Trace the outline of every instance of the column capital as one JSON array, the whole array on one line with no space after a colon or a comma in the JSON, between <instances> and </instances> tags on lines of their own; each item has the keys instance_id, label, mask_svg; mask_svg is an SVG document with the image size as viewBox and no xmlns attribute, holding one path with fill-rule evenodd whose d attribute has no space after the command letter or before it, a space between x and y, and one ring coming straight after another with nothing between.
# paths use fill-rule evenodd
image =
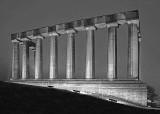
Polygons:
<instances>
[{"instance_id":1,"label":"column capital","mask_svg":"<svg viewBox=\"0 0 160 114\"><path fill-rule=\"evenodd\" d=\"M19 37L18 33L14 33L12 34L11 35L11 41L12 43L16 42L18 42L16 43L21 42L18 38Z\"/></svg>"},{"instance_id":2,"label":"column capital","mask_svg":"<svg viewBox=\"0 0 160 114\"><path fill-rule=\"evenodd\" d=\"M56 30L56 26L51 26L49 27L48 28L48 36L60 36L60 35Z\"/></svg>"},{"instance_id":3,"label":"column capital","mask_svg":"<svg viewBox=\"0 0 160 114\"><path fill-rule=\"evenodd\" d=\"M138 19L137 20L133 20L127 21L127 23L128 25L133 24L135 24L137 28L138 32L137 35L138 33L138 37L139 43L141 41L142 37L141 36L140 27L140 23Z\"/></svg>"},{"instance_id":4,"label":"column capital","mask_svg":"<svg viewBox=\"0 0 160 114\"><path fill-rule=\"evenodd\" d=\"M66 31L67 34L73 34L78 32L76 30L72 30L70 31Z\"/></svg>"},{"instance_id":5,"label":"column capital","mask_svg":"<svg viewBox=\"0 0 160 114\"><path fill-rule=\"evenodd\" d=\"M23 42L19 42L20 45L23 45L25 43Z\"/></svg>"},{"instance_id":6,"label":"column capital","mask_svg":"<svg viewBox=\"0 0 160 114\"><path fill-rule=\"evenodd\" d=\"M27 36L27 32L25 31L18 34L21 34L19 35L19 39L22 41L31 41L31 39Z\"/></svg>"},{"instance_id":7,"label":"column capital","mask_svg":"<svg viewBox=\"0 0 160 114\"><path fill-rule=\"evenodd\" d=\"M89 26L91 27L86 27L85 30L96 30L98 29L94 26Z\"/></svg>"},{"instance_id":8,"label":"column capital","mask_svg":"<svg viewBox=\"0 0 160 114\"><path fill-rule=\"evenodd\" d=\"M40 36L34 36L34 39L44 39L44 36L38 35Z\"/></svg>"},{"instance_id":9,"label":"column capital","mask_svg":"<svg viewBox=\"0 0 160 114\"><path fill-rule=\"evenodd\" d=\"M131 20L127 21L127 24L135 24L139 26L139 20L137 19L135 20Z\"/></svg>"},{"instance_id":10,"label":"column capital","mask_svg":"<svg viewBox=\"0 0 160 114\"><path fill-rule=\"evenodd\" d=\"M118 27L119 26L118 23L109 23L108 25L107 23L107 28L114 27Z\"/></svg>"},{"instance_id":11,"label":"column capital","mask_svg":"<svg viewBox=\"0 0 160 114\"><path fill-rule=\"evenodd\" d=\"M53 33L48 33L49 38L50 37L55 36L60 36L60 34L55 32L51 32Z\"/></svg>"},{"instance_id":12,"label":"column capital","mask_svg":"<svg viewBox=\"0 0 160 114\"><path fill-rule=\"evenodd\" d=\"M69 35L68 36L72 38L71 36L75 35L77 32L71 32L67 34Z\"/></svg>"},{"instance_id":13,"label":"column capital","mask_svg":"<svg viewBox=\"0 0 160 114\"><path fill-rule=\"evenodd\" d=\"M22 42L17 39L15 39L10 42L15 43L20 43Z\"/></svg>"},{"instance_id":14,"label":"column capital","mask_svg":"<svg viewBox=\"0 0 160 114\"><path fill-rule=\"evenodd\" d=\"M41 29L37 28L39 29L36 29L32 30L32 38L30 39L44 39L46 37L42 36Z\"/></svg>"},{"instance_id":15,"label":"column capital","mask_svg":"<svg viewBox=\"0 0 160 114\"><path fill-rule=\"evenodd\" d=\"M36 44L34 42L30 41L29 42L29 48L33 51L37 50L36 49Z\"/></svg>"}]
</instances>

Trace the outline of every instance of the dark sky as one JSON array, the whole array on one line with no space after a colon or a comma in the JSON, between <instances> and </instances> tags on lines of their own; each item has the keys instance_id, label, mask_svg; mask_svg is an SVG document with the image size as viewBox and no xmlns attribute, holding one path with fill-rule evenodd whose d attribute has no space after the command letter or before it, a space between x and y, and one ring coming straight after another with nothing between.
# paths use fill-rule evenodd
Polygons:
<instances>
[{"instance_id":1,"label":"dark sky","mask_svg":"<svg viewBox=\"0 0 160 114\"><path fill-rule=\"evenodd\" d=\"M10 39L10 34L15 32L19 32L39 27L65 22L82 18L114 13L118 12L131 10L138 9L140 13L141 30L142 34L141 53L141 74L140 79L152 86L160 93L160 44L159 33L160 21L160 1L158 0L95 0L35 0L0 0L0 33L1 37L0 46L0 75L1 73L0 80L7 80L11 73L11 65L12 45ZM98 30L96 33L96 70L97 78L105 78L106 74L107 50L107 34L106 29L102 30ZM126 76L127 46L127 26L123 26L118 29L118 76L123 78ZM85 57L85 50L86 32L81 32L77 34L76 45L76 76L84 77ZM66 36L61 36L61 39L59 41L59 71L61 76L63 77L65 73L66 46ZM47 45L50 39L44 39L44 75L47 76L48 75L49 53L49 45Z\"/></svg>"}]
</instances>

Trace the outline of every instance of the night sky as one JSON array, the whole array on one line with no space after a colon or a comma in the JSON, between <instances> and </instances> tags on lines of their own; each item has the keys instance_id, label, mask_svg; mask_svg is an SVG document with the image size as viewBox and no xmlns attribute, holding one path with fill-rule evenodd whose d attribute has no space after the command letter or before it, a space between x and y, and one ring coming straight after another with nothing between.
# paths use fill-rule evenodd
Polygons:
<instances>
[{"instance_id":1,"label":"night sky","mask_svg":"<svg viewBox=\"0 0 160 114\"><path fill-rule=\"evenodd\" d=\"M160 41L159 37L160 31L159 32L160 22L159 23L160 18L159 14L160 8L160 0L96 0L34 0L0 0L0 33L1 37L0 46L0 80L7 80L11 73L12 44L10 38L10 33L20 32L31 29L46 26L52 25L64 22L68 22L73 20L77 20L83 18L92 17L106 14L110 14L120 12L137 9L139 10L142 36L140 67L141 65L140 74L140 79L147 83L151 86L155 88L158 93L160 94L160 56ZM97 30L95 34L95 51L96 61L95 59L96 67L96 78L106 78L107 60L107 32L106 28L101 30ZM126 77L127 63L127 27L126 25L119 27L118 32L118 77L122 78ZM86 32L79 32L76 36L76 78L80 77L84 79L85 70L86 36ZM65 35L60 37L58 41L59 71L59 77L65 77L66 48L66 40L67 36ZM43 51L44 77L48 77L49 65L49 38L43 39ZM33 66L31 66L31 75L33 75Z\"/></svg>"}]
</instances>

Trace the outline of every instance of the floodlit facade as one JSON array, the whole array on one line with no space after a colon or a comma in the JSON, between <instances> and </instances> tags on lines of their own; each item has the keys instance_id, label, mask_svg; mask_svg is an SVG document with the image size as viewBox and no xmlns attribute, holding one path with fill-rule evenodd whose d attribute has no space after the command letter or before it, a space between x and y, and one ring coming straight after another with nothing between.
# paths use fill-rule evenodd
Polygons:
<instances>
[{"instance_id":1,"label":"floodlit facade","mask_svg":"<svg viewBox=\"0 0 160 114\"><path fill-rule=\"evenodd\" d=\"M18 33L11 34L11 38L13 46L12 65L12 75L10 79L10 82L41 86L52 87L62 89L78 91L82 93L100 96L105 99L105 98L109 98L113 99L118 102L124 101L124 102L138 105L147 106L147 88L146 84L142 82L139 78L139 49L141 40L139 15L138 10L123 12L118 13L109 15L105 15L89 18L74 21L35 29ZM97 29L103 29L107 27L108 33L108 39L107 62L108 60L107 66L108 66L106 79L96 79L95 76L95 33ZM118 27L127 24L128 28L128 55L127 64L128 62L127 70L127 74L126 79L122 80L118 78L117 71L117 31ZM76 35L79 31L83 31L87 32L86 52L85 69L85 79L75 79L75 43ZM58 77L58 42L59 36L67 33L67 49L66 72L66 77L63 79L56 78ZM50 57L47 59L50 59L49 70L49 79L42 79L43 70L42 69L43 65L42 58L42 43L45 37L50 37ZM34 52L35 56L34 57L35 68L34 75L34 79L30 79L29 68L29 52L30 48ZM20 60L20 48L22 48L22 57ZM21 70L19 69L21 65ZM19 64L22 63L22 65Z\"/></svg>"}]
</instances>

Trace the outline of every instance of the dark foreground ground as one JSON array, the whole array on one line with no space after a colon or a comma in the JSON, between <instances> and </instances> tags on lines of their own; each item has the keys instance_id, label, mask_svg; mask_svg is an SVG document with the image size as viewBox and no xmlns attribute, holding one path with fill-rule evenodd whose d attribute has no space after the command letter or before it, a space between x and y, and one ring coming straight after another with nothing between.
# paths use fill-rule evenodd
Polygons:
<instances>
[{"instance_id":1,"label":"dark foreground ground","mask_svg":"<svg viewBox=\"0 0 160 114\"><path fill-rule=\"evenodd\" d=\"M66 91L49 88L36 87L32 86L16 84L3 82L0 82L0 114L29 114L45 114L52 113L57 114L55 113L75 114L79 113L84 114L92 114L96 113L98 114L102 114L106 113L107 114L111 114L115 113L116 114L121 112L122 113L126 113L130 112L135 114L139 113L142 114L146 114L150 113L155 114L160 114L160 111L144 109L141 109L127 106L114 103L106 101L92 97L84 95L79 95L79 94Z\"/></svg>"}]
</instances>

